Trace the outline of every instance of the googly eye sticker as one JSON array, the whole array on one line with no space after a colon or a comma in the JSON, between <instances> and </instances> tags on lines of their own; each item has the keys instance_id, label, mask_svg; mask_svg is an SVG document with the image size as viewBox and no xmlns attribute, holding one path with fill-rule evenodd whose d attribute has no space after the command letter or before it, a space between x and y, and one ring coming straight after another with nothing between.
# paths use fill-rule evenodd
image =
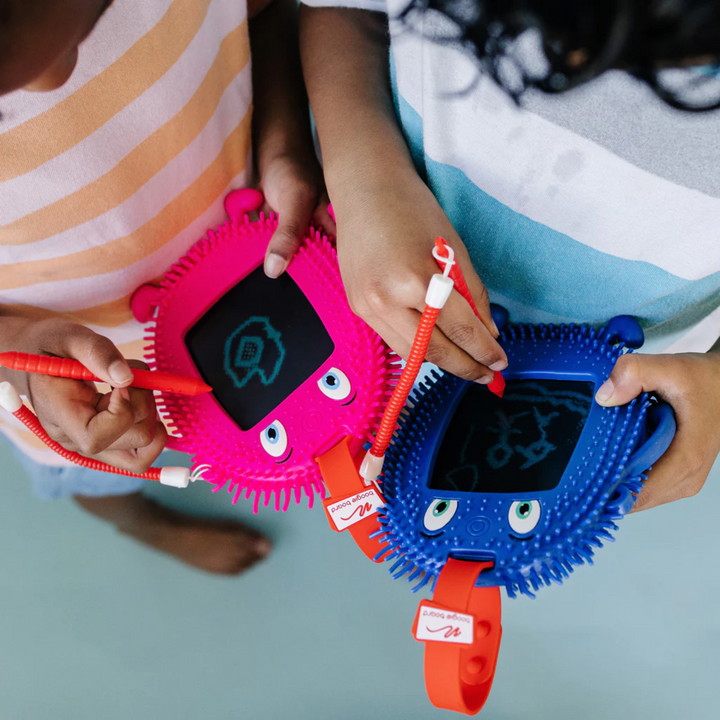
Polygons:
<instances>
[{"instance_id":1,"label":"googly eye sticker","mask_svg":"<svg viewBox=\"0 0 720 720\"><path fill-rule=\"evenodd\" d=\"M337 368L332 367L317 382L318 387L322 393L331 399L339 401L346 399L350 394L352 389L351 384L346 374Z\"/></svg>"},{"instance_id":2,"label":"googly eye sticker","mask_svg":"<svg viewBox=\"0 0 720 720\"><path fill-rule=\"evenodd\" d=\"M440 530L448 524L455 514L459 503L455 500L437 499L430 504L424 515L424 525L427 530L432 531Z\"/></svg>"},{"instance_id":3,"label":"googly eye sticker","mask_svg":"<svg viewBox=\"0 0 720 720\"><path fill-rule=\"evenodd\" d=\"M276 458L281 456L286 452L288 444L288 439L286 429L280 421L275 421L260 432L260 438L263 449L271 456Z\"/></svg>"},{"instance_id":4,"label":"googly eye sticker","mask_svg":"<svg viewBox=\"0 0 720 720\"><path fill-rule=\"evenodd\" d=\"M512 530L518 534L522 535L531 532L537 525L541 515L541 507L539 501L533 500L512 502L508 514L508 521Z\"/></svg>"}]
</instances>

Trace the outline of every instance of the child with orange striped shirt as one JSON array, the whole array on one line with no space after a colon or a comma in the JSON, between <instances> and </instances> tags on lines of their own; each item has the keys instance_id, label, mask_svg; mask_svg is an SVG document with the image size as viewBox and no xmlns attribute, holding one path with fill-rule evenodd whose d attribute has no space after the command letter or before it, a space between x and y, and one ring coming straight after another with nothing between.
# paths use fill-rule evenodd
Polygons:
<instances>
[{"instance_id":1,"label":"child with orange striped shirt","mask_svg":"<svg viewBox=\"0 0 720 720\"><path fill-rule=\"evenodd\" d=\"M222 200L230 190L253 183L253 171L270 207L280 213L280 225L268 249L264 271L273 278L284 271L309 221L333 229L327 214L321 174L314 155L297 48L295 0L213 0L0 0L0 348L76 358L114 388L104 395L90 383L3 371L1 379L8 379L29 398L48 433L64 447L140 473L156 460L167 440L150 391L128 388L136 362L125 357L141 357L143 329L132 317L128 300L135 288L160 276L205 230L223 220ZM270 540L238 523L196 519L162 508L140 493L141 481L66 466L17 426L3 423L0 429L21 448L37 494L47 497L72 495L82 507L137 539L205 571L239 573L270 552Z\"/></svg>"}]
</instances>

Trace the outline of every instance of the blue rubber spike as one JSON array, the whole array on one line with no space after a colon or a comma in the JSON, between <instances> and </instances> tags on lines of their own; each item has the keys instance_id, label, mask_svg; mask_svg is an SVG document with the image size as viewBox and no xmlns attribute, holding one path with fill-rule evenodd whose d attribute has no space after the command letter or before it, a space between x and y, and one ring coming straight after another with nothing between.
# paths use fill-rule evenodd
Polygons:
<instances>
[{"instance_id":1,"label":"blue rubber spike","mask_svg":"<svg viewBox=\"0 0 720 720\"><path fill-rule=\"evenodd\" d=\"M585 325L511 325L495 307L492 314L501 331L499 340L508 356L506 397L499 401L484 388L435 371L414 390L410 413L401 417L398 430L387 454L384 469L385 507L379 512L384 548L377 557L393 561L392 576L420 579L413 591L435 582L448 558L491 561L495 566L478 577L478 586L505 586L508 596L533 596L542 586L564 582L576 566L593 562L595 550L614 538L618 521L631 509L650 468L667 448L675 430L672 409L645 395L620 408L604 408L594 402L594 391L606 380L620 356L642 343L642 329L633 318L617 317L601 330Z\"/></svg>"}]
</instances>

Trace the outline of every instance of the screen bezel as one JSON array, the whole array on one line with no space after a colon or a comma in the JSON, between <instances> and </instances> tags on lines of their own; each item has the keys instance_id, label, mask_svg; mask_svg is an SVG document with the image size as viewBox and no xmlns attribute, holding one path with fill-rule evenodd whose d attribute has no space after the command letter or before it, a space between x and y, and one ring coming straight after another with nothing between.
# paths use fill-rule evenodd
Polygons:
<instances>
[{"instance_id":1,"label":"screen bezel","mask_svg":"<svg viewBox=\"0 0 720 720\"><path fill-rule=\"evenodd\" d=\"M264 260L266 243L254 242L244 248L242 263L228 263L226 254L219 247L218 252L208 252L196 266L180 282L183 296L194 297L194 302L176 302L171 309L166 305L163 312L165 324L170 320L174 331L165 331L163 341L167 346L164 351L173 353L173 363L177 368L176 373L200 377L200 373L193 360L185 342L186 333L205 315L208 310L232 288L261 266ZM333 343L334 349L330 356L307 378L293 391L292 395L318 382L327 371L338 363L342 350L340 333L331 303L322 302L327 295L320 289L311 287L309 292L305 281L307 260L298 254L286 271L295 282L321 320ZM213 405L212 414L205 411L201 414L206 417L219 412L226 421L223 425L224 430L231 425L238 441L250 434L254 435L268 423L272 421L272 416L287 399L277 405L248 429L242 430L227 413L211 392L192 399L199 403L198 409L207 402Z\"/></svg>"},{"instance_id":2,"label":"screen bezel","mask_svg":"<svg viewBox=\"0 0 720 720\"><path fill-rule=\"evenodd\" d=\"M463 397L470 386L470 382L459 382L457 387L447 400L448 407L434 414L426 435L425 440L434 442L432 452L425 454L418 468L426 492L437 498L458 499L477 498L486 495L498 500L509 499L534 499L540 497L547 497L561 491L564 479L569 469L576 466L583 446L583 439L596 428L601 419L602 407L593 401L582 431L563 473L556 486L550 490L500 493L502 492L485 493L462 491L440 490L429 487L440 449L448 428ZM556 370L546 371L535 368L516 368L502 372L506 380L536 380L581 381L593 383L593 395L603 381L591 370L566 371L561 373Z\"/></svg>"},{"instance_id":3,"label":"screen bezel","mask_svg":"<svg viewBox=\"0 0 720 720\"><path fill-rule=\"evenodd\" d=\"M212 304L205 308L204 313L199 316L196 321L185 329L183 333L183 343L199 375L210 385L214 384L212 378L202 373L198 363L193 357L193 350L189 347L188 336L197 329L212 337L213 341L211 344L214 348L217 326L208 332L198 328L206 319L208 314L216 310L218 303L222 303L226 298L253 275L260 280L261 285L254 285L255 292L249 292L246 287L243 297L245 302L252 303L252 298L267 298L272 291L273 283L284 284L286 288L293 286L292 292L292 299L289 304L295 304L297 309L302 303L302 297L309 305L316 317L308 321L314 328L315 335L325 354L331 345L332 349L312 371L309 375L303 378L301 373L294 377L302 379L288 394L284 396L265 413L261 415L251 424L246 425L244 431L248 432L256 428L261 423L267 420L286 399L300 390L310 378L314 377L323 368L336 352L337 346L322 319L301 286L295 280L290 273L275 280L270 279L265 277L261 265L248 272L239 280L226 289L224 293L218 296ZM300 326L294 325L292 333L299 344L295 346L299 348L301 353L306 346L308 327L300 322ZM222 398L213 393L213 398L223 409L228 417L243 430L240 421L233 417L232 409L226 393ZM251 402L241 400L242 396L237 394L234 401L240 406L244 404L254 405L256 410L261 409L263 402L261 398L254 398ZM304 364L303 370L307 371L315 363L305 362L298 357L299 353L296 351L297 362L292 361L288 363L296 369ZM234 315L231 308L226 305L220 313L224 322ZM284 318L275 316L279 323L284 326L288 323L288 313ZM200 350L199 345L196 345L196 358L203 360L198 356L203 353L207 361L207 353ZM281 316L285 311L286 305L274 305ZM321 325L328 337L318 337L320 328L317 323ZM260 302L256 310L262 313L260 309L264 303ZM219 391L223 390L220 380ZM246 411L240 410L236 414L241 414ZM317 363L318 358L311 358ZM231 392L234 389L225 387ZM307 310L307 306L303 306L303 310ZM214 317L219 317L217 311ZM286 293L285 300L289 300ZM234 320L232 326L238 321ZM282 290L278 293L282 296ZM216 357L215 353L210 353Z\"/></svg>"}]
</instances>

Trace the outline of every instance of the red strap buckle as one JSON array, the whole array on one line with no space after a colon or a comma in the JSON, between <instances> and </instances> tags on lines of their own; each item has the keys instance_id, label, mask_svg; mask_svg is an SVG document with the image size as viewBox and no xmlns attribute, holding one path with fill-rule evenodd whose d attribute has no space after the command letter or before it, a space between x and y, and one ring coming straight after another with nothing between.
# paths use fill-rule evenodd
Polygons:
<instances>
[{"instance_id":1,"label":"red strap buckle","mask_svg":"<svg viewBox=\"0 0 720 720\"><path fill-rule=\"evenodd\" d=\"M425 642L425 681L429 698L435 707L476 715L486 702L493 682L502 633L500 592L498 587L475 588L476 579L483 570L492 567L492 563L462 561L449 559L440 574L432 601L424 600L420 602L412 631L417 640Z\"/></svg>"}]
</instances>

